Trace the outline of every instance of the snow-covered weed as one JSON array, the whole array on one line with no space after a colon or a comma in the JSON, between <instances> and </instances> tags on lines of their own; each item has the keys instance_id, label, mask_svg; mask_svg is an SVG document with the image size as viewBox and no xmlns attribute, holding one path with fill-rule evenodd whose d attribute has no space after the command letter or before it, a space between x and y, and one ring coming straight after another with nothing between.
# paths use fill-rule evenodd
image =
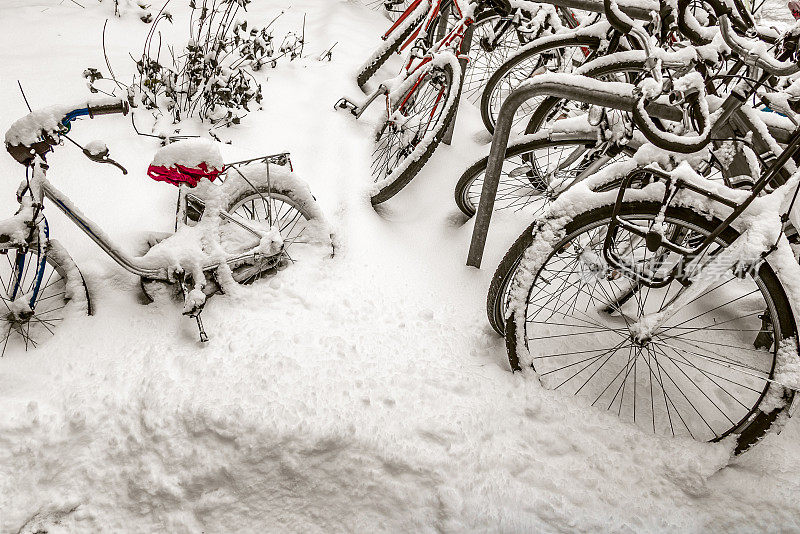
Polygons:
<instances>
[{"instance_id":1,"label":"snow-covered weed","mask_svg":"<svg viewBox=\"0 0 800 534\"><path fill-rule=\"evenodd\" d=\"M263 26L253 26L240 16L240 11L245 11L251 0L189 0L190 13L189 34L185 44L173 45L162 41L161 25L173 23L173 16L169 8L170 0L159 10L150 16L151 26L140 55L134 56L136 71L132 82L127 88L127 97L132 106L153 111L156 118L166 117L174 124L188 118L196 118L215 127L237 125L243 116L262 102L262 89L254 74L265 66L276 67L280 59L294 60L302 55L304 44L304 29L299 32L289 32L280 40L273 36L271 28L282 13ZM96 69L90 68L83 71L91 90L96 91L95 82L104 76ZM120 80L114 80L121 87Z\"/></svg>"}]
</instances>

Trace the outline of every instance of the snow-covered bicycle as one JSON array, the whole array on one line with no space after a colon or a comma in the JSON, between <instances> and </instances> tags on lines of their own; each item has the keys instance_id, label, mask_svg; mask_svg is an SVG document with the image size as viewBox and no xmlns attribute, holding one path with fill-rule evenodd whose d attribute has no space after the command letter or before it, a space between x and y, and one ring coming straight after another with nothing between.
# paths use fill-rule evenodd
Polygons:
<instances>
[{"instance_id":1,"label":"snow-covered bicycle","mask_svg":"<svg viewBox=\"0 0 800 534\"><path fill-rule=\"evenodd\" d=\"M674 100L698 128L680 135L656 128L645 104L662 94L635 97L631 111L637 126L652 145L645 145L630 159L609 165L561 194L527 232L530 237L513 270L505 327L509 361L514 370L533 370L544 387L571 394L657 435L690 437L702 441L727 441L735 455L750 449L772 428L780 428L795 407L800 381L796 318L798 263L790 244L797 242L799 177L794 160L800 149L797 109L800 92L791 84L780 89L764 86L773 77L791 76L800 72L796 51L800 33L787 31L779 57L768 51L755 27L746 38L733 31L726 5L718 13L724 46L757 69L757 75L741 79L720 99L706 99L702 76L693 86L679 85L685 98ZM749 190L731 188L701 176L694 170L698 152L723 139L726 144L725 166L752 179ZM789 135L778 141L748 103L757 92L764 101L787 104L780 109L793 120ZM728 135L738 113L749 130L770 141L768 157L755 149L754 138L739 131L732 139ZM593 90L615 92L614 83L591 81ZM603 188L610 183L619 184L617 192ZM582 80L564 75L564 82Z\"/></svg>"},{"instance_id":2,"label":"snow-covered bicycle","mask_svg":"<svg viewBox=\"0 0 800 534\"><path fill-rule=\"evenodd\" d=\"M578 20L574 12L566 8L541 4L527 0L509 0L510 11L491 5L477 13L474 22L469 29L469 61L465 66L464 94L473 104L479 101L483 87L496 68L521 46L540 36L577 26ZM374 50L358 71L356 78L358 84L363 90L368 81L393 54L407 51L419 38L431 45L450 31L462 14L462 7L469 3L462 0L381 0L370 5L379 6L392 16L393 24L382 36L383 44Z\"/></svg>"},{"instance_id":3,"label":"snow-covered bicycle","mask_svg":"<svg viewBox=\"0 0 800 534\"><path fill-rule=\"evenodd\" d=\"M506 209L523 212L526 218L536 219L557 196L611 163L629 158L653 135L634 124L631 109L609 108L570 95L570 87L591 87L597 95L607 92L609 102L627 91L635 91L636 83L653 76L647 58L656 54L661 57L661 77L670 87L688 72L705 71L708 89L719 99L740 79L760 75L735 53L694 55L687 44L708 48L709 40L696 38L674 41L688 29L689 5L682 1L677 4L683 15L674 17L678 24L652 44L614 29L617 39L623 36L636 50L625 50L598 56L574 71L575 76L564 74L543 74L524 81L528 87L543 82L548 88L522 104L514 115L515 124L523 108L530 112L523 115L529 124L525 134L507 144L493 206L495 210ZM757 95L751 95L749 112L755 121L768 121L763 128L755 126L737 110L716 125L718 134L714 141L717 149L735 142L737 131L753 131L751 143L757 159L769 158L772 150L771 142L760 133L769 129L784 144L791 132L775 121L781 117L770 111L759 109ZM487 301L487 314L493 328L502 335L509 284L523 252L530 242L531 231L526 231L516 240L500 263L490 286ZM719 161L725 151L711 150L697 157L693 167L699 174L737 188L750 188L755 180L738 171L737 167ZM471 217L475 214L489 162L488 157L475 162L460 178L455 187L455 202L464 214ZM653 121L654 128L671 129L689 135L698 123L686 112L668 102L665 97L648 105L660 107L659 118ZM740 11L731 11L726 19L733 33L738 34L746 24ZM611 89L612 85L590 82L587 77L614 83L627 88L620 92ZM607 190L616 189L622 181L602 185ZM780 177L784 182L791 173L782 168ZM683 43L676 52L667 51L676 42ZM763 90L773 82L766 78L761 81ZM592 119L586 113L590 111L601 112ZM722 9L713 0L708 8ZM771 31L765 38L777 41ZM792 53L783 49L779 54Z\"/></svg>"},{"instance_id":4,"label":"snow-covered bicycle","mask_svg":"<svg viewBox=\"0 0 800 534\"><path fill-rule=\"evenodd\" d=\"M46 199L57 207L121 267L141 278L144 291L152 298L165 292L183 298L183 313L196 319L202 341L208 340L200 318L207 297L238 284L249 283L292 262L290 251L301 243L331 243L322 214L307 185L293 174L288 154L278 154L225 165L215 144L206 139L188 139L168 144L157 152L148 172L150 177L180 186L175 233L151 235L149 250L142 256L131 256L49 181L46 156L70 130L71 122L80 117L128 113L128 103L106 99L79 106L55 106L35 111L16 121L5 135L6 148L15 159L26 167L26 176L17 190L19 209L13 217L0 222L0 252L6 259L0 261L0 295L5 313L0 314L0 342L3 354L11 338L19 335L26 347L34 347L63 321L68 310L89 314L93 313L84 278L65 249L51 235L44 211ZM82 147L84 155L94 162L115 165L127 174L123 167L111 158L104 143L95 141Z\"/></svg>"},{"instance_id":5,"label":"snow-covered bicycle","mask_svg":"<svg viewBox=\"0 0 800 534\"><path fill-rule=\"evenodd\" d=\"M374 101L384 101L386 114L375 134L376 146L373 153L372 170L374 184L370 193L372 204L377 205L389 199L406 186L421 169L441 142L454 117L461 93L463 78L459 58L466 32L480 17L481 13L489 10L508 15L513 10L509 0L473 0L467 5L459 9L457 23L444 36L431 42L426 38L415 39L402 72L393 79L385 81L360 104L343 97L337 102L336 108L349 110L358 119ZM424 26L430 35L437 13L435 9L428 13L427 23L416 30L420 32Z\"/></svg>"}]
</instances>

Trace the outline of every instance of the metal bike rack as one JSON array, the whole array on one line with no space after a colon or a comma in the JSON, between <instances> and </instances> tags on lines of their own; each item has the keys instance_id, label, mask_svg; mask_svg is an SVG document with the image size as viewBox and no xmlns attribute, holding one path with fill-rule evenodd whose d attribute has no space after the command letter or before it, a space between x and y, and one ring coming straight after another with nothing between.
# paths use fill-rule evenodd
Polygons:
<instances>
[{"instance_id":1,"label":"metal bike rack","mask_svg":"<svg viewBox=\"0 0 800 534\"><path fill-rule=\"evenodd\" d=\"M466 72L467 60L471 47L472 38L475 26L471 26L465 31L459 52L466 58L459 60L461 71L461 84L463 85ZM447 32L447 26L450 20L452 9L451 4L448 3L442 8L436 37L437 42L444 38ZM458 113L457 107L452 119L446 131L442 141L446 146L451 144Z\"/></svg>"},{"instance_id":2,"label":"metal bike rack","mask_svg":"<svg viewBox=\"0 0 800 534\"><path fill-rule=\"evenodd\" d=\"M560 73L548 73L524 82L509 95L501 107L495 128L479 203L466 265L480 268L499 183L499 179L515 114L518 108L529 99L539 96L555 96L583 102L589 104L631 112L637 101L633 94L634 85L618 82L603 82L593 79L591 84L581 84L588 79L579 75ZM654 100L645 106L649 115L656 118L676 122L683 120L682 108ZM794 131L794 125L766 124L769 134L780 143L787 143ZM743 131L759 131L745 114L740 111L730 118ZM759 138L756 148L768 149Z\"/></svg>"},{"instance_id":3,"label":"metal bike rack","mask_svg":"<svg viewBox=\"0 0 800 534\"><path fill-rule=\"evenodd\" d=\"M651 0L617 0L618 8L634 19L648 21L652 19L652 12L659 12L659 2ZM547 0L543 3L561 7L600 13L604 13L604 4L602 0ZM445 36L448 22L450 20L452 9L449 3L442 8L438 27L436 40L440 40ZM474 26L470 26L466 31L460 49L461 56L468 57L470 52ZM451 144L459 109L456 109L452 119L444 136L442 142L447 145ZM466 72L467 59L461 59L461 83L463 84Z\"/></svg>"},{"instance_id":4,"label":"metal bike rack","mask_svg":"<svg viewBox=\"0 0 800 534\"><path fill-rule=\"evenodd\" d=\"M651 0L617 0L617 4L620 10L635 19L646 21L652 20L652 13L659 11L659 2ZM557 6L562 7L599 13L604 13L604 4L602 0L546 0L546 3Z\"/></svg>"},{"instance_id":5,"label":"metal bike rack","mask_svg":"<svg viewBox=\"0 0 800 534\"><path fill-rule=\"evenodd\" d=\"M539 76L523 83L507 97L501 107L496 123L478 208L467 262L468 266L479 268L481 263L498 187L500 175L507 147L515 113L524 102L538 96L557 96L608 108L631 112L637 101L633 95L634 85L617 82L602 82L592 79L591 87L579 83L587 78L571 74L553 73ZM654 101L647 108L649 114L659 118L676 121L682 119L681 109Z\"/></svg>"}]
</instances>

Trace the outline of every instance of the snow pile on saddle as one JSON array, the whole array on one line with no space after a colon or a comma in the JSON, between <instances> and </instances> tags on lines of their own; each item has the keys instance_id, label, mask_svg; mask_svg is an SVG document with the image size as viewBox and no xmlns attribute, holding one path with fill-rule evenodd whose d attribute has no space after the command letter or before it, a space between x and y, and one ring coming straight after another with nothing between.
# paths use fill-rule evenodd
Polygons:
<instances>
[{"instance_id":1,"label":"snow pile on saddle","mask_svg":"<svg viewBox=\"0 0 800 534\"><path fill-rule=\"evenodd\" d=\"M179 141L167 145L159 150L155 155L148 169L148 176L157 181L164 181L177 186L185 183L194 188L204 178L214 181L224 169L224 163L216 143L204 138L194 138Z\"/></svg>"},{"instance_id":2,"label":"snow pile on saddle","mask_svg":"<svg viewBox=\"0 0 800 534\"><path fill-rule=\"evenodd\" d=\"M172 167L178 165L186 167L197 167L204 162L210 168L222 170L224 166L223 160L219 150L217 144L208 139L202 138L191 138L178 141L167 145L160 149L155 155L152 162L153 165L168 167Z\"/></svg>"}]
</instances>

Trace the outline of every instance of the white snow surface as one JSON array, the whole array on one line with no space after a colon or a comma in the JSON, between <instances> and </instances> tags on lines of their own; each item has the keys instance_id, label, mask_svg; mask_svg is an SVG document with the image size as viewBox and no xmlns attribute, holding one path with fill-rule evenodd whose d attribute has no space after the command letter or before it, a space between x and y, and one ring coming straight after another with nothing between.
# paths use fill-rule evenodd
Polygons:
<instances>
[{"instance_id":1,"label":"white snow surface","mask_svg":"<svg viewBox=\"0 0 800 534\"><path fill-rule=\"evenodd\" d=\"M193 321L180 315L179 304L140 305L138 280L116 265L51 205L45 209L52 231L71 254L86 278L96 313L91 317L72 316L36 351L12 346L0 363L0 532L389 532L800 531L800 427L796 420L729 465L726 446L657 438L510 372L503 342L491 332L484 315L484 299L495 264L528 221L510 213L495 216L482 270L464 267L472 225L464 222L452 200L453 185L487 140L476 109L462 102L453 146L441 146L417 178L377 212L369 205L371 133L384 110L377 106L359 120L331 108L340 95L358 92L353 76L389 22L355 0L253 0L246 16L263 21L287 8L279 23L297 29L306 13L306 58L258 74L264 90L264 109L246 116L239 127L217 133L233 142L221 148L226 162L289 149L298 174L308 181L337 235L336 256L300 261L270 279L209 300L202 317L212 341L201 347ZM0 5L0 129L27 113L16 83L19 78L34 109L86 98L82 69L103 66L101 31L110 6L82 0L86 8L58 0L4 0ZM135 136L127 118L100 117L75 122L71 136L79 141L102 139L131 173L125 177L109 166L92 165L74 147L61 147L48 157L50 178L117 241L133 249L148 231L170 231L174 220L175 188L147 179L145 173L159 140ZM130 51L139 50L148 28L133 16L109 20L105 46L119 79L131 79ZM17 208L13 194L23 170L8 156L0 160L7 193L0 201L9 217ZM176 32L186 28L186 5L172 2ZM314 59L336 42L331 63ZM395 62L377 74L396 74Z\"/></svg>"}]
</instances>

